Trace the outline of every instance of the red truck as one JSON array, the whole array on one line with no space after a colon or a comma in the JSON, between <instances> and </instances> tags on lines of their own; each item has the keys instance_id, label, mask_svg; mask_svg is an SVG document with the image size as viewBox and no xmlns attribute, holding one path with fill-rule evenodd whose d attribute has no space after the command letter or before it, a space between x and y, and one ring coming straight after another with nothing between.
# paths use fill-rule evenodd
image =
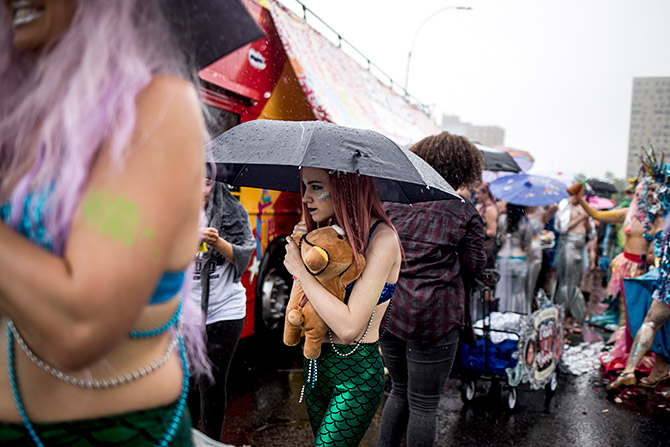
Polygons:
<instances>
[{"instance_id":1,"label":"red truck","mask_svg":"<svg viewBox=\"0 0 670 447\"><path fill-rule=\"evenodd\" d=\"M217 135L240 123L256 119L297 120L326 120L337 124L377 130L403 145L439 131L428 116L374 76L369 71L345 54L342 48L328 40L275 0L241 0L267 35L226 56L200 71L201 94L214 123L210 133ZM232 190L248 211L257 245L256 251L242 281L247 290L247 315L242 337L281 326L292 280L283 266L284 236L289 235L302 214L299 194L244 187Z\"/></svg>"}]
</instances>

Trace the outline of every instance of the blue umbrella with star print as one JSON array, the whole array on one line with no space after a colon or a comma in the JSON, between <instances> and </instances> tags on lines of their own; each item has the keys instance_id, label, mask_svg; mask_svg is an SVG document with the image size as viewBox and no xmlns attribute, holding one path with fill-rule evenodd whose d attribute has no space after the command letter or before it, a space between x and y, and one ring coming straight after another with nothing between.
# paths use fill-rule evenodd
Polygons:
<instances>
[{"instance_id":1,"label":"blue umbrella with star print","mask_svg":"<svg viewBox=\"0 0 670 447\"><path fill-rule=\"evenodd\" d=\"M542 206L556 203L563 199L568 197L567 186L561 182L551 178L542 176L526 174L513 174L496 179L490 185L490 191L494 196L511 204L526 206Z\"/></svg>"}]
</instances>

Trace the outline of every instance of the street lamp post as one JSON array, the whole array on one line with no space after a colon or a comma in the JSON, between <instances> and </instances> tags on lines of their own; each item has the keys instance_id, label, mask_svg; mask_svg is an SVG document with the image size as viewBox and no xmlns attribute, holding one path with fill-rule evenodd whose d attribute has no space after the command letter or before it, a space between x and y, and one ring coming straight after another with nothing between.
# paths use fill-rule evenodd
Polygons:
<instances>
[{"instance_id":1,"label":"street lamp post","mask_svg":"<svg viewBox=\"0 0 670 447\"><path fill-rule=\"evenodd\" d=\"M407 57L406 71L405 84L404 88L406 96L408 93L408 81L410 64L413 48L419 33L425 24L429 21L434 17L443 11L456 9L457 10L472 10L472 7L456 6L451 6L442 8L434 12L421 23L414 35L411 43L410 50Z\"/></svg>"}]
</instances>

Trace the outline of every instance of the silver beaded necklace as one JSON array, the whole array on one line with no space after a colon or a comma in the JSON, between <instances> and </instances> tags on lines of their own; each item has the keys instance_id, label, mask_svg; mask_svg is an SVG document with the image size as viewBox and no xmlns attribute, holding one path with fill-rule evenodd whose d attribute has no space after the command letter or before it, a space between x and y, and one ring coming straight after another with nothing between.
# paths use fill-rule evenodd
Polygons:
<instances>
[{"instance_id":1,"label":"silver beaded necklace","mask_svg":"<svg viewBox=\"0 0 670 447\"><path fill-rule=\"evenodd\" d=\"M181 321L178 322L176 329L171 341L162 357L161 357L146 367L142 367L136 370L115 378L101 380L95 379L84 379L71 375L56 368L38 357L30 348L23 339L11 320L9 320L8 325L14 336L18 344L29 359L37 366L41 369L57 379L64 382L81 388L92 389L105 389L117 387L149 375L163 365L169 358L177 344L182 328Z\"/></svg>"},{"instance_id":2,"label":"silver beaded necklace","mask_svg":"<svg viewBox=\"0 0 670 447\"><path fill-rule=\"evenodd\" d=\"M369 331L371 327L375 313L376 307L372 312L371 316L366 329L363 335L357 342L355 346L352 350L345 354L341 353L336 347L332 337L332 332L330 328L328 330L328 334L331 345L333 350L338 356L343 357L347 357L351 355L358 350Z\"/></svg>"}]
</instances>

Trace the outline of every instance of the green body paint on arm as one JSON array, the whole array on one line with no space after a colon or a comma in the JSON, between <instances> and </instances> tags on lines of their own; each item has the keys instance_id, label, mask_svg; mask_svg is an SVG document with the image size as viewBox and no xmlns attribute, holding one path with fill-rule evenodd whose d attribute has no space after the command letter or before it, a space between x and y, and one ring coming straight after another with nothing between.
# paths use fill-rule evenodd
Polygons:
<instances>
[{"instance_id":1,"label":"green body paint on arm","mask_svg":"<svg viewBox=\"0 0 670 447\"><path fill-rule=\"evenodd\" d=\"M83 206L83 211L86 222L91 228L95 229L101 233L123 243L129 247L134 246L137 237L140 233L140 220L138 208L136 204L122 197L96 190L91 190L84 199ZM150 239L154 237L154 231L150 229L146 229L143 234Z\"/></svg>"}]
</instances>

